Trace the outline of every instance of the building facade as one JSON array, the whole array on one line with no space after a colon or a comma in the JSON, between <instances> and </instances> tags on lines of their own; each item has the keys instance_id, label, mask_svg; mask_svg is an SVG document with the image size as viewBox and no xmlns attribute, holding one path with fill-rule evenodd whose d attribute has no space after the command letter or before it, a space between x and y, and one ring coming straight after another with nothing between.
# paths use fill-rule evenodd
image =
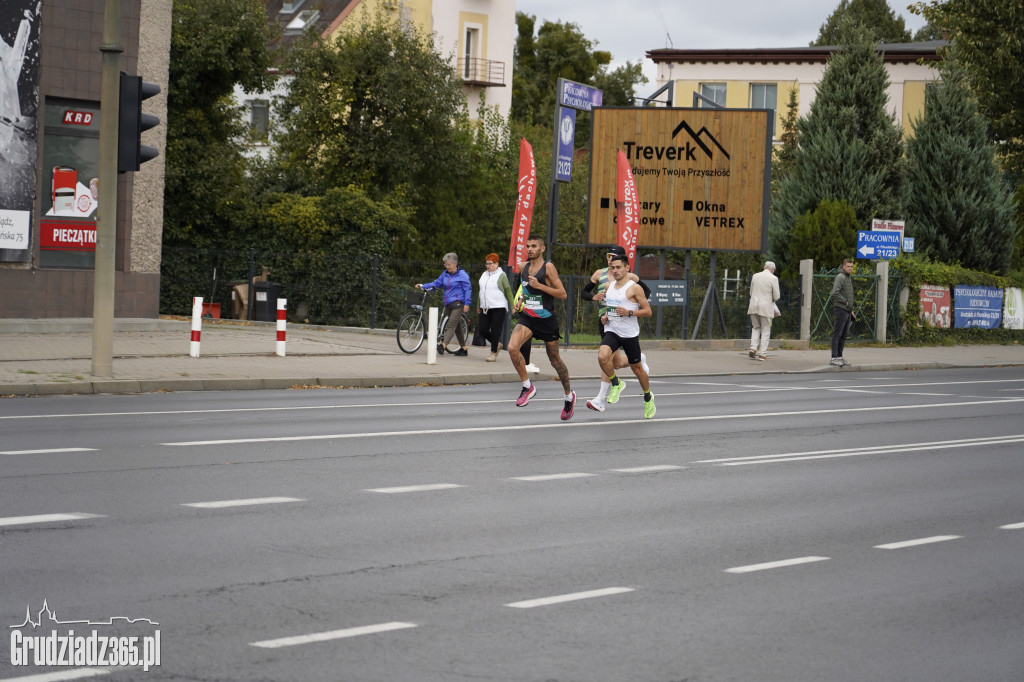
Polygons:
<instances>
[{"instance_id":1,"label":"building facade","mask_svg":"<svg viewBox=\"0 0 1024 682\"><path fill-rule=\"evenodd\" d=\"M0 8L0 184L0 318L93 317L93 275L98 197L105 189L98 184L101 71L105 1L101 0L4 0ZM115 317L155 317L159 314L160 258L162 238L164 170L164 125L143 133L143 143L159 148L160 156L142 166L142 171L118 175L115 280ZM146 100L145 110L166 122L166 97L171 27L171 3L164 0L122 0L120 70L160 85L162 94Z\"/></svg>"},{"instance_id":2,"label":"building facade","mask_svg":"<svg viewBox=\"0 0 1024 682\"><path fill-rule=\"evenodd\" d=\"M696 92L722 106L729 108L767 108L775 111L775 141L779 140L782 119L785 115L791 88L796 90L799 116L807 116L828 61L836 47L690 50L662 49L648 51L647 56L657 64L657 86L673 83L673 106L688 107L693 105L692 93ZM925 84L938 79L938 51L947 41L882 45L878 47L889 78L888 106L907 135L912 130L910 121L923 114Z\"/></svg>"}]
</instances>

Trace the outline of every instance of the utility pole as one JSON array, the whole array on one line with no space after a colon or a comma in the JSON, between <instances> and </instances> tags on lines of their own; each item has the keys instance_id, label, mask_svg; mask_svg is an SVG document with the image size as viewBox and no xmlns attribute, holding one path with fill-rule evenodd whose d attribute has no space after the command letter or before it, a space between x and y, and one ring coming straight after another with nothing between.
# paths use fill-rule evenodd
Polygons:
<instances>
[{"instance_id":1,"label":"utility pole","mask_svg":"<svg viewBox=\"0 0 1024 682\"><path fill-rule=\"evenodd\" d=\"M122 5L121 0L105 0L104 27L100 50L102 54L101 93L101 115L99 157L99 200L94 272L94 293L92 375L99 377L112 377L112 371L115 282L118 122L120 77Z\"/></svg>"}]
</instances>

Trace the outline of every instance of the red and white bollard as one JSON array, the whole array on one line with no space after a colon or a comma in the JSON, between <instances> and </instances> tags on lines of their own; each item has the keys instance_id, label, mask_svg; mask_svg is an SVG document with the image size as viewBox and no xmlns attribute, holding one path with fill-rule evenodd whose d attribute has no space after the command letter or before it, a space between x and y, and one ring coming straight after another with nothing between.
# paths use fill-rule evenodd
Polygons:
<instances>
[{"instance_id":1,"label":"red and white bollard","mask_svg":"<svg viewBox=\"0 0 1024 682\"><path fill-rule=\"evenodd\" d=\"M200 344L203 304L203 297L193 297L191 335L190 356L195 357L200 357Z\"/></svg>"},{"instance_id":2,"label":"red and white bollard","mask_svg":"<svg viewBox=\"0 0 1024 682\"><path fill-rule=\"evenodd\" d=\"M276 356L285 357L286 329L286 311L287 299L277 298L277 335Z\"/></svg>"}]
</instances>

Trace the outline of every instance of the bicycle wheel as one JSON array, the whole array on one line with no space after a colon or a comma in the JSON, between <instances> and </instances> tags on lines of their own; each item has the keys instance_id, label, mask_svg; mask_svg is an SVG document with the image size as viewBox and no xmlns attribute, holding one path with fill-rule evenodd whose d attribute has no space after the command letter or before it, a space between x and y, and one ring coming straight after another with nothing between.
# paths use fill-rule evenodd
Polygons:
<instances>
[{"instance_id":1,"label":"bicycle wheel","mask_svg":"<svg viewBox=\"0 0 1024 682\"><path fill-rule=\"evenodd\" d=\"M396 331L397 342L401 350L408 354L414 353L419 349L423 342L425 334L425 330L422 320L422 313L418 313L410 312L403 316L400 321Z\"/></svg>"}]
</instances>

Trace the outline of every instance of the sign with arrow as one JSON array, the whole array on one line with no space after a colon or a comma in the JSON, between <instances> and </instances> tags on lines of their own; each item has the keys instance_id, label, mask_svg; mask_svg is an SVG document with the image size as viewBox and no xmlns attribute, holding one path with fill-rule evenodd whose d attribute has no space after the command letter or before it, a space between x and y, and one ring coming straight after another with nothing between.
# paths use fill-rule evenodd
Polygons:
<instances>
[{"instance_id":1,"label":"sign with arrow","mask_svg":"<svg viewBox=\"0 0 1024 682\"><path fill-rule=\"evenodd\" d=\"M889 260L897 258L900 253L902 233L897 231L872 230L874 231L858 231L857 251L857 258L879 260Z\"/></svg>"}]
</instances>

